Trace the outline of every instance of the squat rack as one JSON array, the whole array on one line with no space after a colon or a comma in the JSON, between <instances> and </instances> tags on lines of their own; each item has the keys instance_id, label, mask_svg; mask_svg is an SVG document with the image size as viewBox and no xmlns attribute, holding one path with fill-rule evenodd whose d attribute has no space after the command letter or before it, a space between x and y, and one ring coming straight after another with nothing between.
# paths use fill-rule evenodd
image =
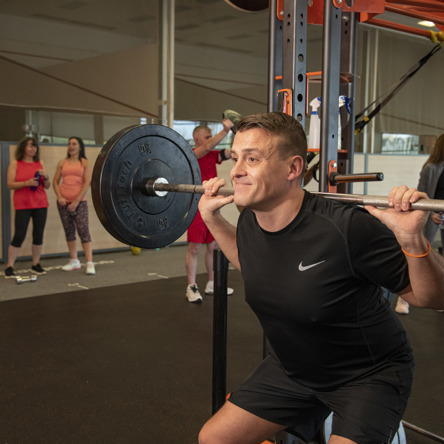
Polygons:
<instances>
[{"instance_id":1,"label":"squat rack","mask_svg":"<svg viewBox=\"0 0 444 444\"><path fill-rule=\"evenodd\" d=\"M281 110L292 115L305 127L305 112L307 100L306 45L308 24L323 25L321 107L319 191L350 193L349 181L345 180L341 183L331 180L331 175L338 172L342 175L352 175L354 158L356 74L358 23L362 22L429 38L433 42L444 41L444 3L440 0L323 0L269 0L269 34L268 111ZM422 30L374 18L385 11L422 19L433 21L441 32ZM338 152L338 95L344 95L350 98L349 118L341 133L341 148Z\"/></svg>"}]
</instances>

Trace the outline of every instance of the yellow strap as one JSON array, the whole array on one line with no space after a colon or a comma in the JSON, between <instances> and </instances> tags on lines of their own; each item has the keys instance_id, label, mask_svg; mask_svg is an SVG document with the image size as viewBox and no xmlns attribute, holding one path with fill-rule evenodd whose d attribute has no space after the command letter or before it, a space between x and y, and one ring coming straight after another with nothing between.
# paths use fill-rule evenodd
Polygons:
<instances>
[{"instance_id":1,"label":"yellow strap","mask_svg":"<svg viewBox=\"0 0 444 444\"><path fill-rule=\"evenodd\" d=\"M440 32L430 31L430 38L433 43L437 43L439 41L443 42L444 40L444 36L443 32Z\"/></svg>"}]
</instances>

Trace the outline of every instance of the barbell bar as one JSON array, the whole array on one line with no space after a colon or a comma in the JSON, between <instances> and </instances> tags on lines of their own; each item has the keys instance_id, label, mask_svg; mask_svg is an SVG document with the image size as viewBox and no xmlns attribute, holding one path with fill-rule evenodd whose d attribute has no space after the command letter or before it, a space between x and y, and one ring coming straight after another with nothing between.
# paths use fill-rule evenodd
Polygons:
<instances>
[{"instance_id":1,"label":"barbell bar","mask_svg":"<svg viewBox=\"0 0 444 444\"><path fill-rule=\"evenodd\" d=\"M205 193L202 183L198 161L188 142L174 130L160 125L136 125L122 130L110 138L101 150L94 165L91 187L94 207L101 223L113 237L130 246L151 249L163 247L179 239L186 231L197 213L200 195ZM327 193L313 193L327 198L352 204L388 207L388 198L379 196ZM437 212L444 211L444 200L422 199L412 205L412 209ZM230 187L222 187L218 193L222 195L233 195L234 189Z\"/></svg>"},{"instance_id":2,"label":"barbell bar","mask_svg":"<svg viewBox=\"0 0 444 444\"><path fill-rule=\"evenodd\" d=\"M151 178L146 181L145 188L148 196L155 196L164 197L168 192L185 193L205 194L205 188L201 185L175 184L169 184L165 178ZM346 194L321 192L313 192L311 193L329 199L352 204L373 206L383 208L389 208L388 197L372 195ZM430 199L422 199L410 205L412 210L434 211L437 212L444 211L444 200ZM225 186L218 189L217 194L227 196L234 195L234 188Z\"/></svg>"}]
</instances>

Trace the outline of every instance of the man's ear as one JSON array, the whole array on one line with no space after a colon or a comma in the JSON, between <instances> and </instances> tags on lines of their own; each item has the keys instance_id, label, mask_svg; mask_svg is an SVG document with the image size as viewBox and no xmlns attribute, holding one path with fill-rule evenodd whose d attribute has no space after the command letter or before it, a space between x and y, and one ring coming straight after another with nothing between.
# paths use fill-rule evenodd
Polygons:
<instances>
[{"instance_id":1,"label":"man's ear","mask_svg":"<svg viewBox=\"0 0 444 444\"><path fill-rule=\"evenodd\" d=\"M289 168L288 179L291 180L295 180L299 178L304 175L305 171L304 170L304 162L301 156L293 156L291 160L290 169Z\"/></svg>"}]
</instances>

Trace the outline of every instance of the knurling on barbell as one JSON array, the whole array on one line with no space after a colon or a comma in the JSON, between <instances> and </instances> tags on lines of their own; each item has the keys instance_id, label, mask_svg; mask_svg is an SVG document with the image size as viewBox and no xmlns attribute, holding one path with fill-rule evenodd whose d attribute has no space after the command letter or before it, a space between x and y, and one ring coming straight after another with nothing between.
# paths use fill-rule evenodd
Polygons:
<instances>
[{"instance_id":1,"label":"knurling on barbell","mask_svg":"<svg viewBox=\"0 0 444 444\"><path fill-rule=\"evenodd\" d=\"M200 170L197 158L187 141L175 131L167 127L159 125L139 125L126 128L117 133L104 145L94 165L92 183L92 196L95 209L100 221L110 234L121 242L136 247L151 249L163 247L177 240L188 228L197 212L200 195L205 193L201 180ZM314 193L330 199L352 204L388 207L388 197L382 196L327 193ZM437 212L444 211L444 200L422 199L411 205L412 209ZM234 194L234 188L222 187L217 194L230 195Z\"/></svg>"}]
</instances>

